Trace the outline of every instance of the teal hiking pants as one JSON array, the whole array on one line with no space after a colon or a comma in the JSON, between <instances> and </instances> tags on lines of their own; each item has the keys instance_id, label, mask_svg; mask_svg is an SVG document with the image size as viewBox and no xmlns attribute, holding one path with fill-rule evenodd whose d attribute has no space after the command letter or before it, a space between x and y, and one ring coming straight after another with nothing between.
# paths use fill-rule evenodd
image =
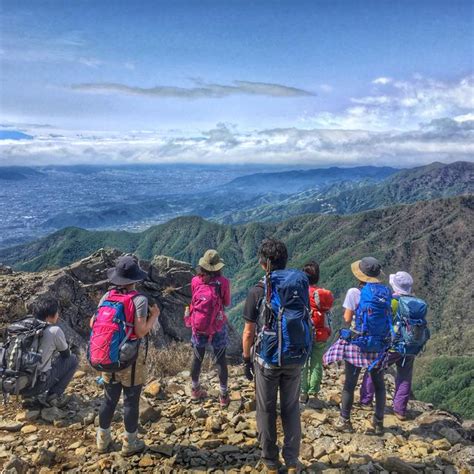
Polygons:
<instances>
[{"instance_id":1,"label":"teal hiking pants","mask_svg":"<svg viewBox=\"0 0 474 474\"><path fill-rule=\"evenodd\" d=\"M301 389L302 393L307 394L314 395L319 393L323 374L323 367L322 360L327 344L326 342L313 342L312 352L307 362L303 368L301 383Z\"/></svg>"}]
</instances>

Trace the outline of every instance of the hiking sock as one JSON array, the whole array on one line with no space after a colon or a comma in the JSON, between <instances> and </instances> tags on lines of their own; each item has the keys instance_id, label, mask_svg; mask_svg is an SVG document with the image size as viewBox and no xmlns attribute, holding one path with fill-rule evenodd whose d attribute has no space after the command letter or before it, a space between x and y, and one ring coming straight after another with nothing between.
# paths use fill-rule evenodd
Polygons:
<instances>
[{"instance_id":1,"label":"hiking sock","mask_svg":"<svg viewBox=\"0 0 474 474\"><path fill-rule=\"evenodd\" d=\"M199 388L200 386L200 381L198 380L196 381L192 380L192 389L195 390Z\"/></svg>"},{"instance_id":2,"label":"hiking sock","mask_svg":"<svg viewBox=\"0 0 474 474\"><path fill-rule=\"evenodd\" d=\"M226 395L228 393L228 389L227 385L223 386L225 385L220 385L220 394L222 395Z\"/></svg>"}]
</instances>

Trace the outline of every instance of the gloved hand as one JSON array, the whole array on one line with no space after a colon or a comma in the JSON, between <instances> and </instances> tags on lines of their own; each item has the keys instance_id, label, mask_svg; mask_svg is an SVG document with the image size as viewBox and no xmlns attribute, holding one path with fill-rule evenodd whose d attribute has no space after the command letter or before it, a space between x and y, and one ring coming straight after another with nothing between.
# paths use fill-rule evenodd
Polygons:
<instances>
[{"instance_id":1,"label":"gloved hand","mask_svg":"<svg viewBox=\"0 0 474 474\"><path fill-rule=\"evenodd\" d=\"M249 357L243 357L244 373L246 377L249 381L252 381L254 377L255 372L254 371L254 366L251 358Z\"/></svg>"}]
</instances>

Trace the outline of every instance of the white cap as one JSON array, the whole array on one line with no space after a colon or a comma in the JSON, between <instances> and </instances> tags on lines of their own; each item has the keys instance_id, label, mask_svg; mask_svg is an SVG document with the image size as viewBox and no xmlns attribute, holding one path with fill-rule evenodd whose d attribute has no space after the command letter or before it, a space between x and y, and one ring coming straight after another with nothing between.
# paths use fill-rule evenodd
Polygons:
<instances>
[{"instance_id":1,"label":"white cap","mask_svg":"<svg viewBox=\"0 0 474 474\"><path fill-rule=\"evenodd\" d=\"M408 273L403 271L400 271L395 274L390 274L389 279L390 284L392 287L395 293L403 295L408 295L412 293L413 284L413 280L412 276Z\"/></svg>"}]
</instances>

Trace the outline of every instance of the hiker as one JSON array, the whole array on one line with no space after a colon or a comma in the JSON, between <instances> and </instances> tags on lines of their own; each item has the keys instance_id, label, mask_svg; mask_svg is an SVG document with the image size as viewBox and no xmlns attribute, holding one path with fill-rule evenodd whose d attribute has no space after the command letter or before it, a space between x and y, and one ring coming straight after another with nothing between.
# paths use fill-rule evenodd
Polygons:
<instances>
[{"instance_id":1,"label":"hiker","mask_svg":"<svg viewBox=\"0 0 474 474\"><path fill-rule=\"evenodd\" d=\"M245 374L248 380L255 378L256 400L256 412L258 436L262 452L261 457L269 473L278 473L279 464L279 450L277 444L277 403L278 391L280 396L280 410L284 436L282 454L289 473L294 473L298 470L301 433L299 398L302 367L305 363L310 352L313 337L309 312L309 284L307 276L299 270L285 270L288 258L287 248L283 242L273 239L267 239L262 242L258 252L259 264L265 272L265 278L249 290L243 313L245 324L243 332L243 359Z\"/></svg>"},{"instance_id":2,"label":"hiker","mask_svg":"<svg viewBox=\"0 0 474 474\"><path fill-rule=\"evenodd\" d=\"M92 331L89 350L89 359L92 366L99 370L103 370L102 375L104 390L104 398L99 410L99 424L96 440L99 453L106 453L112 445L111 424L122 390L124 394L124 421L125 431L122 437L122 455L127 456L143 451L145 447L145 442L137 437L139 414L139 404L142 387L146 380L146 343L144 339L153 328L160 314L157 304L149 305L147 297L136 292L136 284L147 278L147 273L142 270L133 256L123 256L117 259L115 268L107 270L108 279L115 287L106 292L99 302L98 309L91 320Z\"/></svg>"},{"instance_id":3,"label":"hiker","mask_svg":"<svg viewBox=\"0 0 474 474\"><path fill-rule=\"evenodd\" d=\"M319 264L313 260L304 265L303 270L308 277L310 286L309 291L310 310L314 329L314 338L311 354L303 369L301 387L301 392L300 401L316 409L322 408L322 404L318 399L323 373L322 357L327 346L327 342L331 335L330 313L334 300L332 292L318 286L320 273Z\"/></svg>"},{"instance_id":4,"label":"hiker","mask_svg":"<svg viewBox=\"0 0 474 474\"><path fill-rule=\"evenodd\" d=\"M389 281L393 290L392 309L396 334L393 347L389 352L387 362L388 366L396 364L395 392L393 398L393 412L400 421L406 421L407 407L410 398L412 382L414 361L416 356L423 348L429 338L429 331L427 327L425 318L427 311L427 306L425 302L413 296L413 278L409 273L402 271L389 275ZM374 396L374 386L368 373L366 371L360 389L360 404L363 409L370 409Z\"/></svg>"},{"instance_id":5,"label":"hiker","mask_svg":"<svg viewBox=\"0 0 474 474\"><path fill-rule=\"evenodd\" d=\"M192 299L189 314L185 314L185 324L192 329L191 343L193 350L193 357L191 367L191 379L192 383L191 394L192 401L197 402L208 397L207 391L200 385L200 374L207 344L213 345L214 361L217 366L220 387L219 392L219 404L224 408L228 406L230 402L228 387L228 370L226 356L226 349L229 343L227 318L224 312L224 308L230 305L231 300L230 281L222 275L222 269L226 266L216 250L210 249L200 258L197 269L197 274L191 282Z\"/></svg>"},{"instance_id":6,"label":"hiker","mask_svg":"<svg viewBox=\"0 0 474 474\"><path fill-rule=\"evenodd\" d=\"M384 366L385 358L390 342L391 312L391 290L381 283L382 270L379 261L372 257L365 257L351 264L352 272L359 282L358 287L349 289L343 302L344 313L343 317L346 324L350 325L350 329L341 329L339 338L328 350L324 355L323 360L324 365L339 361L344 361L345 367L345 380L343 389L340 416L335 424L335 428L340 431L353 431L350 417L353 404L355 388L362 368L368 368L374 386L376 403L374 415L372 421L372 428L376 434L382 434L386 394L384 380Z\"/></svg>"},{"instance_id":7,"label":"hiker","mask_svg":"<svg viewBox=\"0 0 474 474\"><path fill-rule=\"evenodd\" d=\"M41 360L38 370L37 382L34 386L21 392L25 400L25 405L38 404L45 406L51 406L64 407L70 399L64 393L78 366L78 358L71 352L63 330L58 325L59 317L59 303L53 296L41 296L33 303L32 312L32 317L45 324L39 342L38 351L41 355Z\"/></svg>"}]
</instances>

